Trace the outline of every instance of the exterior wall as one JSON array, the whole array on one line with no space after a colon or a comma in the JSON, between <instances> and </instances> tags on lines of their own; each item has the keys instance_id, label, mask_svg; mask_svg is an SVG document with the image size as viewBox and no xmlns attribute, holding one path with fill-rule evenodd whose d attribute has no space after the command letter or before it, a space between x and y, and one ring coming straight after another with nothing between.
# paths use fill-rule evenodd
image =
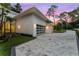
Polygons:
<instances>
[{"instance_id":1,"label":"exterior wall","mask_svg":"<svg viewBox=\"0 0 79 59\"><path fill-rule=\"evenodd\" d=\"M46 22L38 17L34 15L32 15L33 25L33 36L36 37L37 36L36 32L37 34L36 29L36 24L37 24L41 25L46 26Z\"/></svg>"},{"instance_id":2,"label":"exterior wall","mask_svg":"<svg viewBox=\"0 0 79 59\"><path fill-rule=\"evenodd\" d=\"M16 32L19 33L28 34L32 35L33 33L33 28L32 27L33 23L32 16L27 16L29 17L24 17L17 20L16 23Z\"/></svg>"},{"instance_id":3,"label":"exterior wall","mask_svg":"<svg viewBox=\"0 0 79 59\"><path fill-rule=\"evenodd\" d=\"M36 29L36 24L37 24L41 25L46 26L46 22L38 17L34 15L32 15L25 17L21 18L16 21L16 31L17 33L30 34L34 36L32 37L36 37L37 36L36 32L37 34Z\"/></svg>"},{"instance_id":4,"label":"exterior wall","mask_svg":"<svg viewBox=\"0 0 79 59\"><path fill-rule=\"evenodd\" d=\"M42 19L41 19L38 17L34 15L32 15L33 17L33 22L34 24L38 24L41 25L46 26L46 22Z\"/></svg>"},{"instance_id":5,"label":"exterior wall","mask_svg":"<svg viewBox=\"0 0 79 59\"><path fill-rule=\"evenodd\" d=\"M46 31L44 32L49 33L53 33L53 29L52 25L48 24L46 26Z\"/></svg>"}]
</instances>

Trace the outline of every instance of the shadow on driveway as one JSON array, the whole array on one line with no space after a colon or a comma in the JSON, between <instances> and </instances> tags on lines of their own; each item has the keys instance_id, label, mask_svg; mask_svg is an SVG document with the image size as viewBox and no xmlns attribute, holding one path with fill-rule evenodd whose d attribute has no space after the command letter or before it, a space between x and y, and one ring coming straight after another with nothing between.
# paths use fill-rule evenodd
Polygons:
<instances>
[{"instance_id":1,"label":"shadow on driveway","mask_svg":"<svg viewBox=\"0 0 79 59\"><path fill-rule=\"evenodd\" d=\"M79 38L77 34L76 33L77 44L78 52L78 56L79 54Z\"/></svg>"},{"instance_id":2,"label":"shadow on driveway","mask_svg":"<svg viewBox=\"0 0 79 59\"><path fill-rule=\"evenodd\" d=\"M16 56L16 54L15 47L12 47L11 50L11 56Z\"/></svg>"}]
</instances>

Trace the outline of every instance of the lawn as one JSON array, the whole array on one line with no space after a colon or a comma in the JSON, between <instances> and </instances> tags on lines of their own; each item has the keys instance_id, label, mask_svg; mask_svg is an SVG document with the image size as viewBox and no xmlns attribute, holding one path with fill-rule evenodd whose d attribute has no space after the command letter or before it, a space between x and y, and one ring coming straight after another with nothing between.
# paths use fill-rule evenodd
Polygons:
<instances>
[{"instance_id":1,"label":"lawn","mask_svg":"<svg viewBox=\"0 0 79 59\"><path fill-rule=\"evenodd\" d=\"M11 54L11 47L24 43L29 41L33 39L33 37L29 36L17 35L19 36L16 36L10 39L7 40L9 41L2 43L0 43L0 56L10 56Z\"/></svg>"}]
</instances>

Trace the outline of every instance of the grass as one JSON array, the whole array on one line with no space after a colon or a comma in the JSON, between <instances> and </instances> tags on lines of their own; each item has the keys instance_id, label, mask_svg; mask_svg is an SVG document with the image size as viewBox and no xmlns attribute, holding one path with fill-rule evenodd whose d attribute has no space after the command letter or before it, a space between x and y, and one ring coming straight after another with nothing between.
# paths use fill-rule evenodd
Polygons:
<instances>
[{"instance_id":1,"label":"grass","mask_svg":"<svg viewBox=\"0 0 79 59\"><path fill-rule=\"evenodd\" d=\"M31 36L27 36L19 35L15 37L14 37L3 43L0 43L0 56L10 56L11 54L11 47L24 43L29 41L33 39Z\"/></svg>"},{"instance_id":2,"label":"grass","mask_svg":"<svg viewBox=\"0 0 79 59\"><path fill-rule=\"evenodd\" d=\"M0 52L0 56L10 56L11 52L11 48L3 47L1 47Z\"/></svg>"}]
</instances>

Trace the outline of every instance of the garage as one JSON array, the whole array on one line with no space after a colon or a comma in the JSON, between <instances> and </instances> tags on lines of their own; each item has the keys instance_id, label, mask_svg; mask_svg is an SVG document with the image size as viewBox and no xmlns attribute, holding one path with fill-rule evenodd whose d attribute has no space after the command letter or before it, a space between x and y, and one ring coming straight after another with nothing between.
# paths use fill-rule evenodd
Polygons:
<instances>
[{"instance_id":1,"label":"garage","mask_svg":"<svg viewBox=\"0 0 79 59\"><path fill-rule=\"evenodd\" d=\"M16 16L16 33L19 33L31 35L34 37L36 37L41 34L46 32L47 23L48 25L50 20L43 15L37 8L33 7L29 9ZM50 28L49 27L49 29L50 29Z\"/></svg>"},{"instance_id":2,"label":"garage","mask_svg":"<svg viewBox=\"0 0 79 59\"><path fill-rule=\"evenodd\" d=\"M37 24L36 26L36 30L37 34L45 33L45 26Z\"/></svg>"}]
</instances>

